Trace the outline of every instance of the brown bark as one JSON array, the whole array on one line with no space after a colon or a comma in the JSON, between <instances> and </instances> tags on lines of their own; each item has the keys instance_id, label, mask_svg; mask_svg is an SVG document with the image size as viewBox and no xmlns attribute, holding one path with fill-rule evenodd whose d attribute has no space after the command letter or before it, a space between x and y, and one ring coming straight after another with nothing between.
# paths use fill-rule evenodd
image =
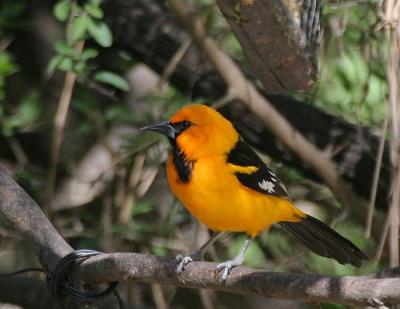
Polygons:
<instances>
[{"instance_id":1,"label":"brown bark","mask_svg":"<svg viewBox=\"0 0 400 309\"><path fill-rule=\"evenodd\" d=\"M76 268L76 275L82 280L91 283L134 280L141 282L167 284L191 288L204 288L240 294L308 301L330 302L354 305L378 307L384 305L400 303L400 269L396 268L364 276L353 276L333 277L314 274L295 274L270 272L263 270L240 267L234 269L225 284L220 282L215 271L216 264L203 262L190 263L180 278L176 275L175 259L133 253L112 253L91 258ZM46 269L51 271L59 260L72 250L47 219L39 207L4 171L0 170L0 214L33 248L41 263Z\"/></svg>"},{"instance_id":2,"label":"brown bark","mask_svg":"<svg viewBox=\"0 0 400 309\"><path fill-rule=\"evenodd\" d=\"M319 33L319 21L320 7L319 0L313 8L313 12L307 22L301 23L301 19L304 15L302 7L299 1L283 1L279 0L271 1L249 1L246 5L243 1L223 0L217 0L218 6L238 39L255 73L269 93L278 93L296 90L309 90L313 87L317 73L315 52L316 44L307 40L306 32L300 27L312 23Z\"/></svg>"},{"instance_id":3,"label":"brown bark","mask_svg":"<svg viewBox=\"0 0 400 309\"><path fill-rule=\"evenodd\" d=\"M298 300L312 302L321 302L338 303L351 305L376 307L400 302L400 268L393 268L381 273L375 273L365 276L345 276L333 277L316 274L271 272L266 270L243 267L235 267L225 283L219 282L219 276L215 271L217 264L205 262L192 262L187 265L183 274L178 277L175 270L176 266L174 259L134 253L115 253L92 258L81 265L78 275L86 281L93 282L100 282L118 280L133 280L150 283L169 284L189 288L203 288L245 295L253 295L271 298Z\"/></svg>"},{"instance_id":4,"label":"brown bark","mask_svg":"<svg viewBox=\"0 0 400 309\"><path fill-rule=\"evenodd\" d=\"M64 256L73 250L65 241L49 221L35 201L8 175L0 168L0 213L5 220L13 227L33 250L34 254L38 257L40 262L46 269L51 271L59 260Z\"/></svg>"}]
</instances>

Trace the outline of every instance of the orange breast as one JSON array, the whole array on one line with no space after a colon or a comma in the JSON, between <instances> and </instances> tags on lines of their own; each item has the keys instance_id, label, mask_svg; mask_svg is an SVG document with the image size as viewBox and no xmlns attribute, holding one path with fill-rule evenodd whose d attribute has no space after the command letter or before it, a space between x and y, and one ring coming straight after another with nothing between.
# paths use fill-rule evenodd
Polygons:
<instances>
[{"instance_id":1,"label":"orange breast","mask_svg":"<svg viewBox=\"0 0 400 309\"><path fill-rule=\"evenodd\" d=\"M225 156L211 156L200 158L195 162L191 176L190 181L186 183L181 182L175 168L171 156L168 160L167 167L167 175L169 184L172 190L178 198L191 213L195 217L209 228L216 231L221 231L244 232L252 236L256 236L261 230L269 228L270 225L278 221L300 221L304 214L299 210L295 208L291 202L286 199L270 195L259 193L242 185L226 164L226 160Z\"/></svg>"}]
</instances>

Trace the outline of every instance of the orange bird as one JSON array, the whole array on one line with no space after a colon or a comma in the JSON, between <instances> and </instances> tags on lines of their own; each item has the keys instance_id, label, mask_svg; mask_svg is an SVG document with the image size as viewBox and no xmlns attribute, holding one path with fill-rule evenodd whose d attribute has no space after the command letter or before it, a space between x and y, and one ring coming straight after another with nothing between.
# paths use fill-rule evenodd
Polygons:
<instances>
[{"instance_id":1,"label":"orange bird","mask_svg":"<svg viewBox=\"0 0 400 309\"><path fill-rule=\"evenodd\" d=\"M359 268L361 261L368 258L353 243L340 235L324 223L296 208L290 199L284 185L251 148L244 143L231 123L217 111L205 105L193 104L181 109L167 121L143 128L161 133L167 136L172 146L172 150L167 163L167 175L170 188L191 214L213 231L219 232L197 251L189 256L177 256L178 263L177 270L180 274L187 263L202 258L205 251L213 242L225 232L244 232L248 236L236 257L217 266L218 271L222 271L222 280L226 280L232 268L242 264L245 253L252 239L262 231L269 228L273 223L277 223L295 236L315 254L334 259L342 264L351 264Z\"/></svg>"}]
</instances>

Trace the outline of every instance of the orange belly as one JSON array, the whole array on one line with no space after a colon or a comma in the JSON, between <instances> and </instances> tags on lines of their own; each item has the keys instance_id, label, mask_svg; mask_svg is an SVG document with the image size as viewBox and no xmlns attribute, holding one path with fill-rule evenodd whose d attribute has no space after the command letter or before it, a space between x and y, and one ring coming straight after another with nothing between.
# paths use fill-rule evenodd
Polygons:
<instances>
[{"instance_id":1,"label":"orange belly","mask_svg":"<svg viewBox=\"0 0 400 309\"><path fill-rule=\"evenodd\" d=\"M198 159L194 165L190 180L188 183L181 182L170 157L167 164L167 175L169 184L172 190L178 198L193 216L212 230L219 231L245 232L251 236L255 236L262 230L269 228L271 224L280 221L300 221L306 215L296 208L289 200L271 195L266 195L255 191L242 185L238 180L234 174L225 164L225 156L214 156L212 157L205 157Z\"/></svg>"}]
</instances>

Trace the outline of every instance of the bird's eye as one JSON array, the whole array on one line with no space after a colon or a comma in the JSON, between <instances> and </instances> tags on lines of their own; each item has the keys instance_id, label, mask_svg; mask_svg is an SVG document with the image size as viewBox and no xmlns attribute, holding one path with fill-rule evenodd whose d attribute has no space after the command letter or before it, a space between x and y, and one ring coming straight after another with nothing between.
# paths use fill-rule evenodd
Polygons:
<instances>
[{"instance_id":1,"label":"bird's eye","mask_svg":"<svg viewBox=\"0 0 400 309\"><path fill-rule=\"evenodd\" d=\"M191 122L187 121L182 121L181 126L182 124L182 127L186 129L190 127L191 126Z\"/></svg>"}]
</instances>

